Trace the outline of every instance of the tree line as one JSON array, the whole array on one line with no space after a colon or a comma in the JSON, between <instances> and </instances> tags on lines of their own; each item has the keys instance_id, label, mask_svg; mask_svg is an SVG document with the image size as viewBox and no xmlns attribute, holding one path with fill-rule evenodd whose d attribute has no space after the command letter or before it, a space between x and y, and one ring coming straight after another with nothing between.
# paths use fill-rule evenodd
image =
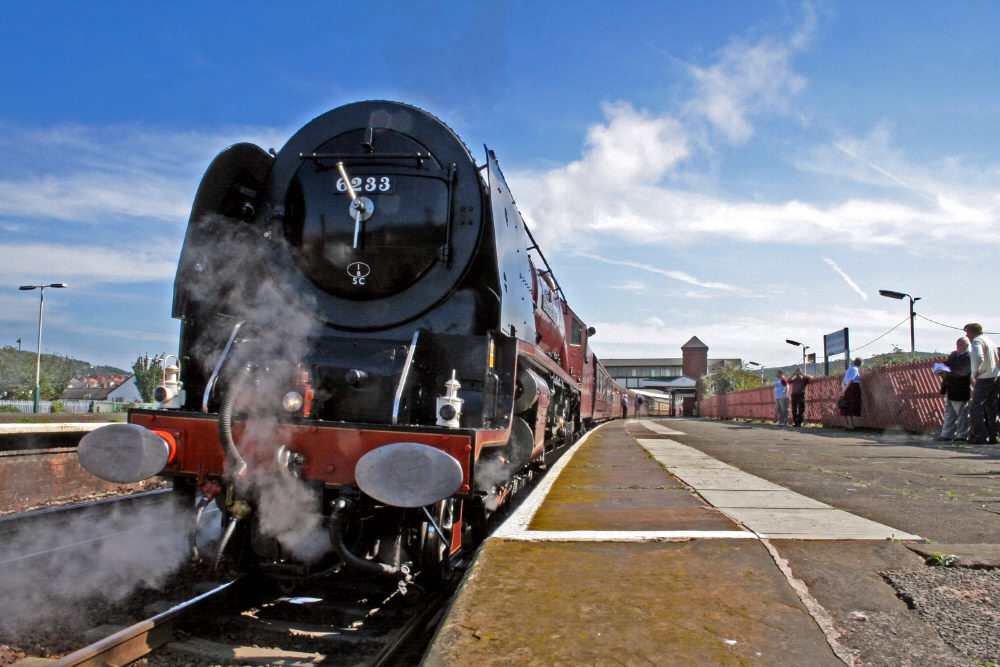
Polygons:
<instances>
[{"instance_id":1,"label":"tree line","mask_svg":"<svg viewBox=\"0 0 1000 667\"><path fill-rule=\"evenodd\" d=\"M705 396L718 395L758 387L765 384L773 384L775 380L774 372L780 368L788 375L793 367L777 367L760 371L752 370L733 364L719 366L702 379ZM874 355L864 362L864 367L875 368L911 362L926 358L944 356L939 353L916 352L912 353L904 351L896 345L891 345L891 352ZM843 373L846 368L847 360L839 359L831 363L831 373Z\"/></svg>"},{"instance_id":2,"label":"tree line","mask_svg":"<svg viewBox=\"0 0 1000 667\"><path fill-rule=\"evenodd\" d=\"M41 400L58 400L75 376L91 377L98 376L129 375L128 371L111 366L101 365L95 366L88 362L70 358L62 355L43 353L40 358L39 385ZM0 400L31 400L34 395L36 362L36 352L19 350L11 346L0 347ZM158 359L143 355L137 359L132 368L136 378L136 385L145 402L151 401L154 388L160 382Z\"/></svg>"}]
</instances>

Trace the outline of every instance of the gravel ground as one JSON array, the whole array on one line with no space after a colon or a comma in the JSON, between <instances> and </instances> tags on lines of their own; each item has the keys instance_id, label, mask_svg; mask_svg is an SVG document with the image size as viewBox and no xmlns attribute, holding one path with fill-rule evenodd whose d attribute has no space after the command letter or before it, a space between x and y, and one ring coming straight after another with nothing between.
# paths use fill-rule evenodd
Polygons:
<instances>
[{"instance_id":1,"label":"gravel ground","mask_svg":"<svg viewBox=\"0 0 1000 667\"><path fill-rule=\"evenodd\" d=\"M0 517L22 513L90 502L139 493L170 487L171 483L160 478L152 478L142 482L120 486L114 490L102 491L56 498L39 503L32 503L16 504L0 507Z\"/></svg>"},{"instance_id":2,"label":"gravel ground","mask_svg":"<svg viewBox=\"0 0 1000 667\"><path fill-rule=\"evenodd\" d=\"M918 612L921 618L936 629L947 643L971 659L984 663L1000 663L1000 571L949 567L928 567L918 570L891 570L881 573L904 601Z\"/></svg>"}]
</instances>

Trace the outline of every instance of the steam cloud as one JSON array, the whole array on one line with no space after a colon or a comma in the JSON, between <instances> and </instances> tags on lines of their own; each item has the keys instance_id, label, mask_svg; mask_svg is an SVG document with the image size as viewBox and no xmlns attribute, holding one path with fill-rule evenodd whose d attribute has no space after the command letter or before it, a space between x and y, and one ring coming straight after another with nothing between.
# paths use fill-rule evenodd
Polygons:
<instances>
[{"instance_id":1,"label":"steam cloud","mask_svg":"<svg viewBox=\"0 0 1000 667\"><path fill-rule=\"evenodd\" d=\"M36 624L57 620L63 624L83 626L103 620L89 618L80 603L94 598L112 602L124 599L139 587L159 588L183 563L188 555L186 515L179 515L172 503L140 509L131 508L72 522L68 521L18 537L16 542L5 544L0 552L0 632L12 634ZM26 555L45 551L51 552L43 564ZM61 545L78 545L72 551L56 550Z\"/></svg>"},{"instance_id":2,"label":"steam cloud","mask_svg":"<svg viewBox=\"0 0 1000 667\"><path fill-rule=\"evenodd\" d=\"M275 538L288 552L305 563L314 563L333 548L329 537L321 525L320 494L275 464L275 456L282 444L288 444L275 418L282 395L291 388L291 373L310 351L309 342L322 324L310 315L316 308L311 295L290 294L277 285L258 262L255 247L261 240L252 227L240 221L220 216L208 216L196 224L187 251L195 258L199 269L192 274L184 287L191 296L218 303L218 310L234 316L232 320L220 318L206 321L206 325L218 329L201 332L191 354L203 365L202 371L207 377L219 359L226 341L238 319L246 322L240 335L247 342L236 344L232 351L234 370L248 363L269 367L273 373L255 373L253 388L241 392L235 410L246 417L236 444L251 468L249 491L257 498L259 527L264 535Z\"/></svg>"}]
</instances>

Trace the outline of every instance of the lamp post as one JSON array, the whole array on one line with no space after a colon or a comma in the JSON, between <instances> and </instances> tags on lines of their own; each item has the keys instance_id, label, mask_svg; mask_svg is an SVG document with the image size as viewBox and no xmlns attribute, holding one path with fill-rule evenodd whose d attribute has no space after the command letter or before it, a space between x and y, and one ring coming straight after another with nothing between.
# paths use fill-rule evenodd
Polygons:
<instances>
[{"instance_id":1,"label":"lamp post","mask_svg":"<svg viewBox=\"0 0 1000 667\"><path fill-rule=\"evenodd\" d=\"M40 360L44 297L44 290L49 287L54 288L65 288L69 286L64 283L54 283L45 285L23 285L19 286L19 290L29 290L40 289L40 295L36 359L36 365L35 382L33 404L33 412L38 414L40 399Z\"/></svg>"},{"instance_id":2,"label":"lamp post","mask_svg":"<svg viewBox=\"0 0 1000 667\"><path fill-rule=\"evenodd\" d=\"M810 347L798 342L790 339L786 339L786 343L796 346L802 346L802 365L808 375L808 368L806 365L806 351Z\"/></svg>"},{"instance_id":3,"label":"lamp post","mask_svg":"<svg viewBox=\"0 0 1000 667\"><path fill-rule=\"evenodd\" d=\"M755 366L759 368L760 370L761 379L763 382L764 378L764 373L762 364L759 363L754 361L750 361L746 362L748 366Z\"/></svg>"},{"instance_id":4,"label":"lamp post","mask_svg":"<svg viewBox=\"0 0 1000 667\"><path fill-rule=\"evenodd\" d=\"M879 294L889 298L898 299L909 298L910 323L911 354L915 354L915 347L914 324L915 317L914 308L914 302L921 299L918 297L912 297L911 295L899 292L888 290L879 290Z\"/></svg>"}]
</instances>

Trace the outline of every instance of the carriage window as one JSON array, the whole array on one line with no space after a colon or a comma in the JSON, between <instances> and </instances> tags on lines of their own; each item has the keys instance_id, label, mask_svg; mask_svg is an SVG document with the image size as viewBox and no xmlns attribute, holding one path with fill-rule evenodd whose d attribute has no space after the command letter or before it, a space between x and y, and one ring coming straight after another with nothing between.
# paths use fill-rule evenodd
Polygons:
<instances>
[{"instance_id":1,"label":"carriage window","mask_svg":"<svg viewBox=\"0 0 1000 667\"><path fill-rule=\"evenodd\" d=\"M582 344L582 324L575 319L572 319L571 324L571 344L576 345Z\"/></svg>"}]
</instances>

